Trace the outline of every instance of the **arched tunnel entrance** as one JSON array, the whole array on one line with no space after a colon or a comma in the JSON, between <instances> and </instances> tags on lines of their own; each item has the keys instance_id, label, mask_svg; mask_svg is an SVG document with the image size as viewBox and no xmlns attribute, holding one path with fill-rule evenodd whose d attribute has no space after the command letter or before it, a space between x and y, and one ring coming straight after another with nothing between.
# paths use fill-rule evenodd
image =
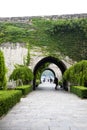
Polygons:
<instances>
[{"instance_id":1,"label":"arched tunnel entrance","mask_svg":"<svg viewBox=\"0 0 87 130\"><path fill-rule=\"evenodd\" d=\"M49 56L47 57L46 57L42 59L38 62L34 68L33 72L34 76L33 83L33 90L37 89L36 88L36 75L39 68L46 63L52 63L56 65L60 70L62 74L63 76L63 74L67 68L66 65L62 62L64 61L58 60L60 59L53 57ZM63 88L66 90L68 90L67 81L63 81Z\"/></svg>"},{"instance_id":2,"label":"arched tunnel entrance","mask_svg":"<svg viewBox=\"0 0 87 130\"><path fill-rule=\"evenodd\" d=\"M56 76L56 75L53 69L49 68L45 68L47 69L44 69L41 75L41 80L40 78L41 83L46 82L47 81L51 83L55 81L54 80Z\"/></svg>"}]
</instances>

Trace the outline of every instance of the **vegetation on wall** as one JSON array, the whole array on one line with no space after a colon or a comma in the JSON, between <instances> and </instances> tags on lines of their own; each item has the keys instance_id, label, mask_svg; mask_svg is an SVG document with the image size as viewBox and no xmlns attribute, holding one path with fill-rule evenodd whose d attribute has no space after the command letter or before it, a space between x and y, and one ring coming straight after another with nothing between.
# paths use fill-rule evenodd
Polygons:
<instances>
[{"instance_id":1,"label":"vegetation on wall","mask_svg":"<svg viewBox=\"0 0 87 130\"><path fill-rule=\"evenodd\" d=\"M71 84L72 85L86 86L87 88L87 60L83 60L75 64L68 69L64 72L63 79L69 81Z\"/></svg>"},{"instance_id":2,"label":"vegetation on wall","mask_svg":"<svg viewBox=\"0 0 87 130\"><path fill-rule=\"evenodd\" d=\"M78 61L87 59L87 18L69 19L62 19L54 20L42 18L38 18L36 17L31 19L31 22L23 23L16 23L6 22L0 23L0 43L7 42L14 42L12 43L20 42L18 43L26 42L24 43L28 42L31 43L30 46L37 46L41 47L46 50L49 54L49 55L53 56L55 55L56 57L60 55L64 56L68 55L70 57L74 60Z\"/></svg>"},{"instance_id":3,"label":"vegetation on wall","mask_svg":"<svg viewBox=\"0 0 87 130\"><path fill-rule=\"evenodd\" d=\"M80 60L85 59L86 61L87 57L87 19L72 19L66 20L62 19L64 20L53 21L52 24L52 26L47 30L51 37L59 47L61 52L62 52L66 55L68 55L72 58L76 60Z\"/></svg>"},{"instance_id":4,"label":"vegetation on wall","mask_svg":"<svg viewBox=\"0 0 87 130\"><path fill-rule=\"evenodd\" d=\"M6 68L4 58L3 52L0 50L0 89L6 89L6 82L7 84L6 75Z\"/></svg>"},{"instance_id":5,"label":"vegetation on wall","mask_svg":"<svg viewBox=\"0 0 87 130\"><path fill-rule=\"evenodd\" d=\"M28 42L27 44L27 50L28 48L27 54L24 58L23 60L25 61L23 61L25 66L29 66L30 62L30 46Z\"/></svg>"}]
</instances>

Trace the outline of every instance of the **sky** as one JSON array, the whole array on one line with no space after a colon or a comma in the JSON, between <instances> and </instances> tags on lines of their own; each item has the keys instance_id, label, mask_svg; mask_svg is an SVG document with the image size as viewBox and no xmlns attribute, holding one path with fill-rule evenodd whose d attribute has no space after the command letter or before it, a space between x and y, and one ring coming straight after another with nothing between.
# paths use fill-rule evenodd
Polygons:
<instances>
[{"instance_id":1,"label":"sky","mask_svg":"<svg viewBox=\"0 0 87 130\"><path fill-rule=\"evenodd\" d=\"M68 14L72 14L87 13L87 0L0 0L0 17L13 17L30 16L36 16L53 15L59 15Z\"/></svg>"}]
</instances>

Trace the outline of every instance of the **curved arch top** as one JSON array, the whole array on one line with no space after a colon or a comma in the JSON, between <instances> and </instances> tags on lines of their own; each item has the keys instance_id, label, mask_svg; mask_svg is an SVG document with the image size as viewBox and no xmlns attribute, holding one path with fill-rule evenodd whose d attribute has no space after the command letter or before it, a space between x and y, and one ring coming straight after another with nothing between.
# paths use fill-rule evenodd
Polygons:
<instances>
[{"instance_id":1,"label":"curved arch top","mask_svg":"<svg viewBox=\"0 0 87 130\"><path fill-rule=\"evenodd\" d=\"M39 67L40 66L45 63L48 62L56 64L58 66L62 73L62 75L67 68L63 62L57 58L49 56L47 57L46 57L39 61L34 68L33 73L35 74Z\"/></svg>"},{"instance_id":2,"label":"curved arch top","mask_svg":"<svg viewBox=\"0 0 87 130\"><path fill-rule=\"evenodd\" d=\"M54 75L54 78L56 76L54 71L52 71L54 70L50 68L46 68L45 70L44 68L44 71L47 70L51 71Z\"/></svg>"}]
</instances>

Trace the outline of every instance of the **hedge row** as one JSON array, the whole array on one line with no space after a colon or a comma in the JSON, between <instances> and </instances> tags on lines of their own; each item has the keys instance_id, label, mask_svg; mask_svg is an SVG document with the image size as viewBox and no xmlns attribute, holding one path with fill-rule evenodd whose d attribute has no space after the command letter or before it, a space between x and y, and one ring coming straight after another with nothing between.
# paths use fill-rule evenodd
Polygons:
<instances>
[{"instance_id":1,"label":"hedge row","mask_svg":"<svg viewBox=\"0 0 87 130\"><path fill-rule=\"evenodd\" d=\"M11 90L3 91L4 90L0 91L0 116L2 116L2 115L7 113L9 109L13 107L17 102L19 102L22 95L22 92L18 90L14 91L16 90Z\"/></svg>"},{"instance_id":2,"label":"hedge row","mask_svg":"<svg viewBox=\"0 0 87 130\"><path fill-rule=\"evenodd\" d=\"M16 90L21 90L23 95L27 95L28 93L32 91L32 85L23 85L25 86L20 86L16 87Z\"/></svg>"},{"instance_id":3,"label":"hedge row","mask_svg":"<svg viewBox=\"0 0 87 130\"><path fill-rule=\"evenodd\" d=\"M1 90L0 93L0 117L8 112L9 109L13 107L16 103L20 101L20 99L22 96L27 94L32 91L32 85L24 85L26 86L22 86L16 87L16 90L9 90L5 91Z\"/></svg>"},{"instance_id":4,"label":"hedge row","mask_svg":"<svg viewBox=\"0 0 87 130\"><path fill-rule=\"evenodd\" d=\"M70 92L71 92L77 95L82 98L87 98L87 88L83 86L71 86L70 88Z\"/></svg>"}]
</instances>

